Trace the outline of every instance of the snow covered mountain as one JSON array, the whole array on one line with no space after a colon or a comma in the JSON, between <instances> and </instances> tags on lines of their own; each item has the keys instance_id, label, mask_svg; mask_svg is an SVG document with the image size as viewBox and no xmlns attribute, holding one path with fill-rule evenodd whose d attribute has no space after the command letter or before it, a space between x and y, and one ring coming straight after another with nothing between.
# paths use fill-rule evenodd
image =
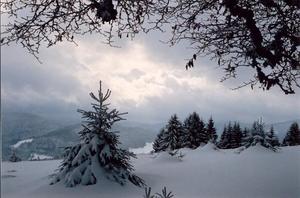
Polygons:
<instances>
[{"instance_id":1,"label":"snow covered mountain","mask_svg":"<svg viewBox=\"0 0 300 198\"><path fill-rule=\"evenodd\" d=\"M60 157L63 151L63 147L72 145L79 141L78 133L81 127L80 123L71 124L60 121L54 121L38 115L26 113L3 113L3 125L2 132L3 130L2 143L2 160L8 160L13 148L16 150L16 154L24 160L29 158L33 153L50 156L56 158ZM123 148L134 148L143 147L146 142L153 142L161 127L163 127L165 123L154 123L150 124L126 121L123 121L115 126L114 130L119 131L120 140ZM273 124L275 132L278 134L280 140L282 140L292 122L297 121L300 123L300 119L296 120L283 122ZM225 123L219 122L215 123L219 136L221 133ZM250 127L251 123L241 123L241 127ZM269 123L266 127L267 128L271 127Z\"/></svg>"},{"instance_id":2,"label":"snow covered mountain","mask_svg":"<svg viewBox=\"0 0 300 198\"><path fill-rule=\"evenodd\" d=\"M52 121L47 121L42 117L31 114L20 114L14 113L9 115L2 121L5 122L3 130L3 145L2 147L3 151L2 160L8 160L13 148L16 152L16 154L24 160L29 159L31 155L35 153L41 155L51 156L54 158L59 158L63 152L63 147L73 145L80 140L78 134L81 128L81 124L79 123L64 126L63 124ZM157 132L161 126L160 124L148 124L130 123L122 122L121 124L117 124L113 130L119 131L120 140L123 148L130 148L141 147L147 142L152 142L156 136Z\"/></svg>"}]
</instances>

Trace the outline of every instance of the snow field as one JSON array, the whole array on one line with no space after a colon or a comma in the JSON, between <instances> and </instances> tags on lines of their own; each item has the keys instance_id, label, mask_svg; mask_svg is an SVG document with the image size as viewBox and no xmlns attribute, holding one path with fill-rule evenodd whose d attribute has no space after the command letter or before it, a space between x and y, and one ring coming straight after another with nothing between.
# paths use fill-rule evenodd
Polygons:
<instances>
[{"instance_id":1,"label":"snow field","mask_svg":"<svg viewBox=\"0 0 300 198\"><path fill-rule=\"evenodd\" d=\"M133 164L136 170L135 173L144 179L148 186L152 187L152 192L159 192L165 186L175 194L175 198L267 198L296 198L300 197L300 146L288 147L282 148L279 152L275 153L260 146L251 147L237 155L237 149L225 150L215 150L214 145L208 144L195 150L183 149L179 150L185 156L180 160L173 157L166 153L154 154L139 154L137 159L133 159ZM79 186L72 188L67 188L62 184L49 185L50 181L49 176L57 169L60 162L59 160L52 160L48 161L25 161L16 163L6 162L2 162L2 197L7 198L72 198L81 198L85 197L94 198L142 198L145 190L128 183L125 187L104 178L95 185L87 186Z\"/></svg>"}]
</instances>

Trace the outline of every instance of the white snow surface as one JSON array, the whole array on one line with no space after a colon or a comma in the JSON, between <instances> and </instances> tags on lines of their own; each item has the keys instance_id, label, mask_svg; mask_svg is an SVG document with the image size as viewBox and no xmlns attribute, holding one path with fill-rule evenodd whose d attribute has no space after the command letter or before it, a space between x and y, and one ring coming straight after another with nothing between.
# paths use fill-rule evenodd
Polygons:
<instances>
[{"instance_id":1,"label":"white snow surface","mask_svg":"<svg viewBox=\"0 0 300 198\"><path fill-rule=\"evenodd\" d=\"M175 198L300 198L300 146L286 147L282 148L279 152L272 152L260 147L252 147L237 154L236 149L224 150L215 150L212 145L208 145L195 150L185 149L180 150L185 156L180 160L171 157L166 153L152 154L139 154L137 159L133 159L133 164L136 170L135 173L144 179L148 186L152 186L152 192L159 192L165 186L175 194ZM2 198L82 198L86 197L91 198L142 198L145 190L128 183L124 187L104 178L95 185L85 186L77 186L73 188L67 188L61 183L53 185L49 185L50 180L49 175L53 173L60 163L60 160L53 160L49 161L24 161L15 163L7 162L2 162Z\"/></svg>"},{"instance_id":2,"label":"white snow surface","mask_svg":"<svg viewBox=\"0 0 300 198\"><path fill-rule=\"evenodd\" d=\"M33 140L33 138L28 139L22 140L17 142L16 144L12 145L13 148L17 148L21 146L22 144L27 143L31 143Z\"/></svg>"},{"instance_id":3,"label":"white snow surface","mask_svg":"<svg viewBox=\"0 0 300 198\"><path fill-rule=\"evenodd\" d=\"M138 148L129 148L129 151L134 153L135 154L149 154L153 149L153 143L146 143L144 147Z\"/></svg>"},{"instance_id":4,"label":"white snow surface","mask_svg":"<svg viewBox=\"0 0 300 198\"><path fill-rule=\"evenodd\" d=\"M45 155L34 153L32 154L31 155L29 159L30 160L44 160L53 159L53 157L51 156Z\"/></svg>"}]
</instances>

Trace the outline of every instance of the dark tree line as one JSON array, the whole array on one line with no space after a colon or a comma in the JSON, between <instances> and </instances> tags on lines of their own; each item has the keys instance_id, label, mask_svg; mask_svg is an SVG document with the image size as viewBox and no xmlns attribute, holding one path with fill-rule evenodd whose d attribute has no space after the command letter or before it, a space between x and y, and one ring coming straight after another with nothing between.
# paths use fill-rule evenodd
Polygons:
<instances>
[{"instance_id":1,"label":"dark tree line","mask_svg":"<svg viewBox=\"0 0 300 198\"><path fill-rule=\"evenodd\" d=\"M209 142L216 143L217 137L216 130L212 116L206 124L199 116L195 111L185 119L183 123L179 120L176 114L172 116L165 127L161 129L158 135L153 144L153 148L155 152L166 151L173 151L177 149L184 148L190 148L195 149L201 145Z\"/></svg>"},{"instance_id":2,"label":"dark tree line","mask_svg":"<svg viewBox=\"0 0 300 198\"><path fill-rule=\"evenodd\" d=\"M284 139L283 140L282 145L285 146L291 146L300 145L300 131L299 126L297 122L294 122L290 127Z\"/></svg>"},{"instance_id":3,"label":"dark tree line","mask_svg":"<svg viewBox=\"0 0 300 198\"><path fill-rule=\"evenodd\" d=\"M241 130L239 123L235 122L233 126L230 122L227 126L224 127L223 132L220 139L218 143L218 147L224 149L232 149L237 148L242 146L246 147L254 146L258 144L267 148L274 150L280 146L291 146L300 145L300 132L298 124L296 122L292 123L282 143L280 143L272 125L268 131L265 130L264 122L263 124L261 121L255 121L250 129L244 128L244 130Z\"/></svg>"},{"instance_id":4,"label":"dark tree line","mask_svg":"<svg viewBox=\"0 0 300 198\"><path fill-rule=\"evenodd\" d=\"M176 115L172 116L165 127L161 129L153 144L153 149L155 152L166 151L173 151L182 148L188 148L195 149L202 145L206 144L210 142L217 145L220 149L233 149L241 147L247 148L252 146L259 145L275 151L281 146L291 146L300 145L300 130L298 125L296 122L291 125L282 143L280 143L272 125L268 131L266 131L264 123L261 121L255 121L250 128L244 128L243 130L238 122L229 122L224 128L219 140L217 141L218 138L212 117L205 123L196 112L190 114L182 124Z\"/></svg>"},{"instance_id":5,"label":"dark tree line","mask_svg":"<svg viewBox=\"0 0 300 198\"><path fill-rule=\"evenodd\" d=\"M76 42L79 36L89 33L95 33L104 37L111 46L116 37L133 37L140 32L148 32L152 30L158 30L172 32L169 42L170 45L175 45L183 40L189 41L191 47L195 49L195 53L186 65L187 69L194 66L194 62L198 56L209 56L225 71L222 81L231 78L235 78L241 69L245 67L249 75L247 81L242 82L240 87L249 85L253 88L257 84L260 88L268 90L273 86L277 86L286 94L295 93L295 89L300 87L299 80L300 76L299 65L300 55L299 51L300 39L300 15L299 11L300 5L298 0L228 0L192 1L170 0L84 0L45 0L41 1L31 0L8 0L1 2L1 14L9 20L3 25L2 32L1 45L7 45L15 42L19 43L31 53L37 57L41 46L49 47L63 41Z\"/></svg>"}]
</instances>

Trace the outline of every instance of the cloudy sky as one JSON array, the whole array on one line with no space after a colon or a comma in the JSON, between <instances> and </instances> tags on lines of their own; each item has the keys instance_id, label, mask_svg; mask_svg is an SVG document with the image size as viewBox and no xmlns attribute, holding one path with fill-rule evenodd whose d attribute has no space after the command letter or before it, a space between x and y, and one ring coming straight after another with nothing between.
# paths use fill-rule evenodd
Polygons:
<instances>
[{"instance_id":1,"label":"cloudy sky","mask_svg":"<svg viewBox=\"0 0 300 198\"><path fill-rule=\"evenodd\" d=\"M223 71L206 57L197 59L196 68L186 71L184 67L187 58L193 53L187 49L185 44L171 48L158 40L165 39L156 33L140 36L133 40L123 40L118 44L122 48L112 48L102 43L100 38L96 36L89 36L79 39L78 46L64 42L54 47L41 50L40 58L44 64L40 63L24 49L17 45L2 48L2 81L1 85L2 103L5 111L16 111L36 113L58 118L79 118L76 108L89 108L90 99L88 93L98 89L99 80L103 81L104 87L112 90L111 104L121 111L129 112L127 119L131 121L148 122L158 122L165 121L172 114L177 113L182 119L195 110L205 119L212 115L217 121L236 120L244 122L251 122L261 116L269 123L300 118L300 89L296 90L297 94L293 95L285 95L277 89L266 92L257 89L253 91L248 87L234 91L230 89L237 86L242 81L237 80L219 83ZM241 75L246 78L254 74L245 74Z\"/></svg>"}]
</instances>

